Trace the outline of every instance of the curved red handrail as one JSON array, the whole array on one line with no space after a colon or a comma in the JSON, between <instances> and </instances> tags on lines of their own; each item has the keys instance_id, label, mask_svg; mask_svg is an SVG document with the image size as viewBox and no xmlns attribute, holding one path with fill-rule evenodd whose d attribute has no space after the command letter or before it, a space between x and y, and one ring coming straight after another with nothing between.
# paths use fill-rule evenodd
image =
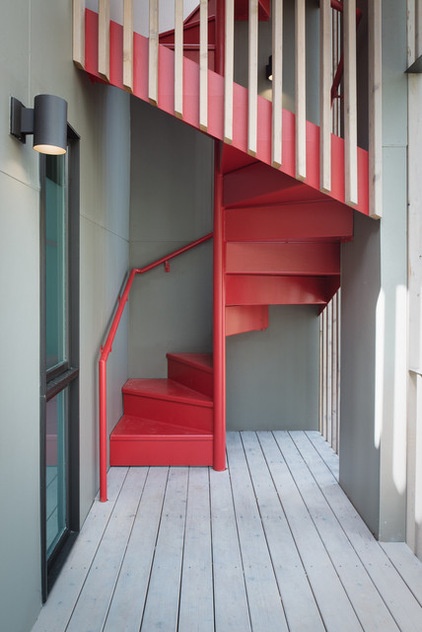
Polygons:
<instances>
[{"instance_id":1,"label":"curved red handrail","mask_svg":"<svg viewBox=\"0 0 422 632\"><path fill-rule=\"evenodd\" d=\"M143 274L161 265L166 265L172 259L184 253L209 240L213 237L213 232L208 234L165 256L141 268L133 268L128 277L121 295L118 299L117 308L108 332L106 340L102 347L99 362L99 449L100 501L103 502L107 501L107 379L106 368L108 357L112 351L112 347L124 309L128 300L130 291L135 277L137 275Z\"/></svg>"}]
</instances>

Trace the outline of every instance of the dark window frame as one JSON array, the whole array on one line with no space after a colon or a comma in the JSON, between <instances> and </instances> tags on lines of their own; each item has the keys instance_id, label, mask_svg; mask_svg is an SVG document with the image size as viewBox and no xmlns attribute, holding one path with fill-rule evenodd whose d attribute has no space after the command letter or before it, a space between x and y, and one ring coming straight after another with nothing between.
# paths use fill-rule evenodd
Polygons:
<instances>
[{"instance_id":1,"label":"dark window frame","mask_svg":"<svg viewBox=\"0 0 422 632\"><path fill-rule=\"evenodd\" d=\"M46 156L40 156L40 181L41 185L40 204L40 316L41 330L40 361L40 484L42 587L42 598L44 603L80 530L79 473L79 312L79 230L80 169L79 136L69 124L67 128L68 149L68 171L67 175L68 189L67 199L68 207L68 256L69 284L68 301L70 321L69 359L47 371L45 348L46 339L45 320L46 285L45 281L46 261L45 257L46 201ZM46 535L46 403L66 388L69 388L68 407L68 415L70 420L67 439L67 464L68 468L67 513L68 518L67 529L58 542L50 558L47 561Z\"/></svg>"}]
</instances>

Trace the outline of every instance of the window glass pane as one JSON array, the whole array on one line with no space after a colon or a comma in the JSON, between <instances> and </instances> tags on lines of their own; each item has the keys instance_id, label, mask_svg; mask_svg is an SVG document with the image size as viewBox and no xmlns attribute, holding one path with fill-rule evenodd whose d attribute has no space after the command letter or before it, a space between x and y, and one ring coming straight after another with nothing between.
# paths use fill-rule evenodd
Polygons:
<instances>
[{"instance_id":1,"label":"window glass pane","mask_svg":"<svg viewBox=\"0 0 422 632\"><path fill-rule=\"evenodd\" d=\"M66 433L68 409L68 389L66 388L55 397L48 401L46 407L46 522L47 526L46 533L47 543L46 541L47 557L48 559L66 528L67 522L67 509L66 486L67 469L66 456L67 437Z\"/></svg>"},{"instance_id":2,"label":"window glass pane","mask_svg":"<svg viewBox=\"0 0 422 632\"><path fill-rule=\"evenodd\" d=\"M68 303L67 298L67 279L68 273L67 256L67 221L66 170L66 156L47 156L46 161L46 356L47 370L66 360L68 355L68 348L66 331Z\"/></svg>"}]
</instances>

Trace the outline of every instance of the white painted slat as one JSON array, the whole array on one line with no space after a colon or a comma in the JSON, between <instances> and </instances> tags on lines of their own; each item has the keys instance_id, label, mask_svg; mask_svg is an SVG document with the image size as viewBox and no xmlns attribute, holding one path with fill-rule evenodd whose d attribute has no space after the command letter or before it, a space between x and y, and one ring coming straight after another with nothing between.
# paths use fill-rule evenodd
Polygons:
<instances>
[{"instance_id":1,"label":"white painted slat","mask_svg":"<svg viewBox=\"0 0 422 632\"><path fill-rule=\"evenodd\" d=\"M186 516L188 468L171 468L168 481L161 522L157 540L154 560L151 574L147 600L142 621L142 629L146 631L157 630L176 630L178 613L183 546Z\"/></svg>"},{"instance_id":2,"label":"white painted slat","mask_svg":"<svg viewBox=\"0 0 422 632\"><path fill-rule=\"evenodd\" d=\"M231 478L236 517L244 567L245 580L248 592L249 608L252 628L254 632L267 632L271 630L283 631L288 629L276 582L258 509L246 462L243 447L238 433L227 435L227 449L229 466L231 470Z\"/></svg>"},{"instance_id":3,"label":"white painted slat","mask_svg":"<svg viewBox=\"0 0 422 632\"><path fill-rule=\"evenodd\" d=\"M200 54L199 71L200 75L199 100L199 119L200 129L203 131L207 131L208 125L208 0L200 0Z\"/></svg>"},{"instance_id":4,"label":"white painted slat","mask_svg":"<svg viewBox=\"0 0 422 632\"><path fill-rule=\"evenodd\" d=\"M327 325L326 348L326 352L327 362L326 366L327 376L327 435L326 437L329 444L332 445L332 381L333 377L332 370L332 304L331 300L327 305L326 309L327 315Z\"/></svg>"},{"instance_id":5,"label":"white painted slat","mask_svg":"<svg viewBox=\"0 0 422 632\"><path fill-rule=\"evenodd\" d=\"M133 89L133 0L124 0L123 11L123 84L131 93Z\"/></svg>"},{"instance_id":6,"label":"white painted slat","mask_svg":"<svg viewBox=\"0 0 422 632\"><path fill-rule=\"evenodd\" d=\"M225 5L225 61L224 66L225 70L224 83L224 142L231 143L233 139L233 92L234 70L234 0L226 0Z\"/></svg>"},{"instance_id":7,"label":"white painted slat","mask_svg":"<svg viewBox=\"0 0 422 632\"><path fill-rule=\"evenodd\" d=\"M79 632L85 629L87 618L95 622L100 630L105 620L124 556L126 551L126 547L138 505L140 496L145 480L146 470L132 468L129 471L93 561L84 585L84 589L78 600L67 628L67 632Z\"/></svg>"},{"instance_id":8,"label":"white painted slat","mask_svg":"<svg viewBox=\"0 0 422 632\"><path fill-rule=\"evenodd\" d=\"M219 472L210 469L210 485L214 580L215 624L216 629L229 632L251 632L246 589L244 579L242 559L239 544L229 471Z\"/></svg>"},{"instance_id":9,"label":"white painted slat","mask_svg":"<svg viewBox=\"0 0 422 632\"><path fill-rule=\"evenodd\" d=\"M315 526L311 518L306 505L300 493L281 452L280 447L288 434L283 431L273 433L260 433L259 438L262 445L278 492L282 500L283 506L289 525L298 548L325 625L328 630L342 630L342 632L363 632L361 627Z\"/></svg>"},{"instance_id":10,"label":"white painted slat","mask_svg":"<svg viewBox=\"0 0 422 632\"><path fill-rule=\"evenodd\" d=\"M308 467L308 459L318 458L316 452L312 453L313 448L305 434L301 432L291 432L289 438L286 434L282 439L281 448L285 458L320 536L325 544L328 554L358 618L363 630L378 630L387 632L399 632L398 628L361 561L355 551L336 517L327 503L322 491L319 487Z\"/></svg>"},{"instance_id":11,"label":"white painted slat","mask_svg":"<svg viewBox=\"0 0 422 632\"><path fill-rule=\"evenodd\" d=\"M85 64L85 0L73 0L73 61L78 67L83 69Z\"/></svg>"},{"instance_id":12,"label":"white painted slat","mask_svg":"<svg viewBox=\"0 0 422 632\"><path fill-rule=\"evenodd\" d=\"M162 467L146 468L147 477L143 491L139 489L140 501L116 588L103 632L126 632L139 629L147 593L151 569L154 557L155 548L161 517L168 476L169 469Z\"/></svg>"},{"instance_id":13,"label":"white painted slat","mask_svg":"<svg viewBox=\"0 0 422 632\"><path fill-rule=\"evenodd\" d=\"M249 11L248 50L248 153L253 156L256 156L257 146L257 103L258 81L258 65L257 61L258 57L258 0L249 0Z\"/></svg>"},{"instance_id":14,"label":"white painted slat","mask_svg":"<svg viewBox=\"0 0 422 632\"><path fill-rule=\"evenodd\" d=\"M331 4L330 0L321 0L320 5L320 62L321 66L320 71L320 167L321 175L320 184L321 190L329 192L331 189L331 88L332 81L331 60L332 53L331 12Z\"/></svg>"},{"instance_id":15,"label":"white painted slat","mask_svg":"<svg viewBox=\"0 0 422 632\"><path fill-rule=\"evenodd\" d=\"M334 477L322 459L314 453L301 450L316 481L323 492L328 503L339 521L349 540L363 563L375 586L379 592L397 624L398 628L402 632L422 629L422 609L388 558L381 546L374 538L340 487L334 484Z\"/></svg>"},{"instance_id":16,"label":"white painted slat","mask_svg":"<svg viewBox=\"0 0 422 632\"><path fill-rule=\"evenodd\" d=\"M208 468L190 468L189 473L188 496L182 578L178 630L194 630L200 628L201 632L214 632L213 573L211 538L211 523Z\"/></svg>"},{"instance_id":17,"label":"white painted slat","mask_svg":"<svg viewBox=\"0 0 422 632\"><path fill-rule=\"evenodd\" d=\"M175 0L175 38L174 61L174 108L176 116L183 118L183 0Z\"/></svg>"},{"instance_id":18,"label":"white painted slat","mask_svg":"<svg viewBox=\"0 0 422 632\"><path fill-rule=\"evenodd\" d=\"M282 165L282 103L283 81L283 0L273 3L272 14L272 70L273 74L272 81L272 162L273 166L278 167Z\"/></svg>"},{"instance_id":19,"label":"white painted slat","mask_svg":"<svg viewBox=\"0 0 422 632\"><path fill-rule=\"evenodd\" d=\"M108 80L110 75L110 0L99 0L99 15L98 52L98 71L101 76Z\"/></svg>"},{"instance_id":20,"label":"white painted slat","mask_svg":"<svg viewBox=\"0 0 422 632\"><path fill-rule=\"evenodd\" d=\"M348 0L344 5L343 17L344 39L344 116L345 142L345 200L349 205L357 204L358 200L357 148L357 103L356 48L356 0Z\"/></svg>"},{"instance_id":21,"label":"white painted slat","mask_svg":"<svg viewBox=\"0 0 422 632\"><path fill-rule=\"evenodd\" d=\"M382 5L381 0L372 0L368 6L368 38L369 60L369 164L370 200L370 213L373 218L380 218L382 214L382 90Z\"/></svg>"},{"instance_id":22,"label":"white painted slat","mask_svg":"<svg viewBox=\"0 0 422 632\"><path fill-rule=\"evenodd\" d=\"M296 178L302 180L306 178L306 94L306 9L305 0L296 0L295 23L295 105L296 127Z\"/></svg>"},{"instance_id":23,"label":"white painted slat","mask_svg":"<svg viewBox=\"0 0 422 632\"><path fill-rule=\"evenodd\" d=\"M317 632L325 629L322 622L314 596L282 507L283 499L278 496L263 453L256 432L242 432L242 438L256 498L262 521L287 621L290 630L306 630Z\"/></svg>"},{"instance_id":24,"label":"white painted slat","mask_svg":"<svg viewBox=\"0 0 422 632\"><path fill-rule=\"evenodd\" d=\"M159 40L159 0L149 0L149 52L148 75L148 95L149 101L156 106L158 102L158 62Z\"/></svg>"}]
</instances>

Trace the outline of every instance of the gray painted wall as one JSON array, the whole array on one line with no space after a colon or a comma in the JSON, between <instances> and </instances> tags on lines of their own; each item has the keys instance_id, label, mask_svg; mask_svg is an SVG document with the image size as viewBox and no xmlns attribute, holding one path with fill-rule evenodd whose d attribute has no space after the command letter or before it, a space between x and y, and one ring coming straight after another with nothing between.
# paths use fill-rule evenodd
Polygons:
<instances>
[{"instance_id":1,"label":"gray painted wall","mask_svg":"<svg viewBox=\"0 0 422 632\"><path fill-rule=\"evenodd\" d=\"M379 528L379 473L380 465L379 442L375 442L375 379L376 357L376 322L377 302L381 283L380 272L380 223L356 213L354 223L354 240L342 247L341 334L341 352L340 459L340 482L343 488L373 533L377 535Z\"/></svg>"},{"instance_id":2,"label":"gray painted wall","mask_svg":"<svg viewBox=\"0 0 422 632\"><path fill-rule=\"evenodd\" d=\"M343 247L342 310L342 381L340 479L351 499L376 535L383 540L405 540L406 450L406 412L407 268L406 235L407 217L407 81L404 71L406 67L406 5L389 0L383 3L383 218L376 228L362 218L357 218L355 242ZM374 464L380 469L377 475Z\"/></svg>"},{"instance_id":3,"label":"gray painted wall","mask_svg":"<svg viewBox=\"0 0 422 632\"><path fill-rule=\"evenodd\" d=\"M3 5L0 33L0 233L2 309L0 315L1 374L0 378L0 502L2 517L0 548L0 597L1 629L16 632L29 632L41 606L40 518L39 495L39 381L39 307L39 158L31 147L31 139L23 146L9 136L9 98L12 94L31 108L35 94L46 92L64 97L69 103L69 121L81 136L81 304L80 308L81 326L80 398L81 410L81 521L85 518L98 489L97 458L97 360L100 341L128 263L129 142L128 95L92 83L72 65L72 10L70 1L62 0L53 3L41 0L35 4L29 0L17 0ZM126 336L123 329L123 336L114 348L111 375L124 379L127 374ZM120 392L116 395L112 389L109 398L112 413L120 407Z\"/></svg>"},{"instance_id":4,"label":"gray painted wall","mask_svg":"<svg viewBox=\"0 0 422 632\"><path fill-rule=\"evenodd\" d=\"M252 332L227 338L227 429L232 430L271 430L276 429L299 430L318 430L319 323L316 308L309 306L272 306L270 310L270 327L264 332Z\"/></svg>"},{"instance_id":5,"label":"gray painted wall","mask_svg":"<svg viewBox=\"0 0 422 632\"><path fill-rule=\"evenodd\" d=\"M130 261L132 267L141 267L212 231L213 183L213 140L147 104L133 98L132 103L132 176L130 236ZM130 333L129 374L134 377L166 377L166 352L207 352L212 350L212 242L209 242L171 262L171 272L166 273L162 266L135 280L130 302Z\"/></svg>"}]
</instances>

